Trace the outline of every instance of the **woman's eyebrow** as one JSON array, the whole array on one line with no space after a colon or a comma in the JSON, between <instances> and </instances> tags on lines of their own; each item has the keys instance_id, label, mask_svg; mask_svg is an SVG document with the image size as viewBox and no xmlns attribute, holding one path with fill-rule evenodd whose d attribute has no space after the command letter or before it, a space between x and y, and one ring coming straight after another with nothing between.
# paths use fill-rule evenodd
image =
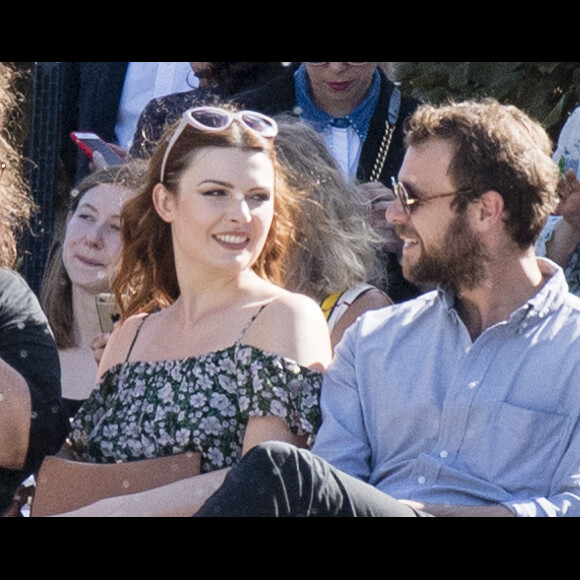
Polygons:
<instances>
[{"instance_id":1,"label":"woman's eyebrow","mask_svg":"<svg viewBox=\"0 0 580 580\"><path fill-rule=\"evenodd\" d=\"M210 179L203 181L199 183L199 187L200 186L208 184L221 186L227 188L233 188L233 185L227 182L223 182L218 180Z\"/></svg>"}]
</instances>

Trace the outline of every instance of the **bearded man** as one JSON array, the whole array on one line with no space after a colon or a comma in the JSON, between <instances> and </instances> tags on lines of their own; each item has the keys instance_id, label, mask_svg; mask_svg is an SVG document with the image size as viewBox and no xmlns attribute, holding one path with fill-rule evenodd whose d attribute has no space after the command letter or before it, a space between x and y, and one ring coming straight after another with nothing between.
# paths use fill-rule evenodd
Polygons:
<instances>
[{"instance_id":1,"label":"bearded man","mask_svg":"<svg viewBox=\"0 0 580 580\"><path fill-rule=\"evenodd\" d=\"M419 107L406 131L407 152L397 180L392 184L397 198L386 213L404 242L402 264L405 277L417 284L437 283L437 289L409 302L366 314L347 332L326 375L322 391L323 423L311 453L280 444L268 444L252 450L199 512L199 516L508 516L580 516L580 299L570 294L562 270L550 261L535 256L534 245L548 217L557 206L558 169L551 158L552 144L542 127L517 108L488 100Z\"/></svg>"}]
</instances>

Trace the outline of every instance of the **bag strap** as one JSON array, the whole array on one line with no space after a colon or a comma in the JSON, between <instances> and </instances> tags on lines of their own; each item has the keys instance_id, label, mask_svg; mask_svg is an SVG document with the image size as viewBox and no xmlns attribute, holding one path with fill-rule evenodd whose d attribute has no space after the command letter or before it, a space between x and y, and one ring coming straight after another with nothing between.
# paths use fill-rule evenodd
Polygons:
<instances>
[{"instance_id":1,"label":"bag strap","mask_svg":"<svg viewBox=\"0 0 580 580\"><path fill-rule=\"evenodd\" d=\"M378 182L383 171L391 145L396 125L399 119L402 95L399 89L395 87L391 96L385 131L379 149L371 175L370 182Z\"/></svg>"}]
</instances>

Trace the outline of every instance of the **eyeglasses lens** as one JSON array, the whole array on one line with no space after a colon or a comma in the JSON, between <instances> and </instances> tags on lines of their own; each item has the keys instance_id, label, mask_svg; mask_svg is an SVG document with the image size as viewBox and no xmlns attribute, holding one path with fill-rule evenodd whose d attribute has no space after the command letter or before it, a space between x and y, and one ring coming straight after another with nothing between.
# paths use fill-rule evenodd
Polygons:
<instances>
[{"instance_id":1,"label":"eyeglasses lens","mask_svg":"<svg viewBox=\"0 0 580 580\"><path fill-rule=\"evenodd\" d=\"M196 111L191 112L192 117L201 125L210 129L226 129L231 120L228 115L217 111L206 109L201 109Z\"/></svg>"},{"instance_id":2,"label":"eyeglasses lens","mask_svg":"<svg viewBox=\"0 0 580 580\"><path fill-rule=\"evenodd\" d=\"M269 119L249 113L242 113L242 119L246 126L263 136L268 138L272 138L276 136L278 131L276 126Z\"/></svg>"},{"instance_id":3,"label":"eyeglasses lens","mask_svg":"<svg viewBox=\"0 0 580 580\"><path fill-rule=\"evenodd\" d=\"M392 179L392 187L396 197L402 205L405 212L409 213L410 209L409 196L404 186L393 178Z\"/></svg>"}]
</instances>

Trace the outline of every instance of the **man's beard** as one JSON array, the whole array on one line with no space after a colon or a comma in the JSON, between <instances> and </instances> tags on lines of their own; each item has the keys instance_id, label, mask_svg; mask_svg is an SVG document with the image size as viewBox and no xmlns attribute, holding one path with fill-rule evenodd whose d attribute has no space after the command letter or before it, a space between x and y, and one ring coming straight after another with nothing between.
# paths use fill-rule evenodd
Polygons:
<instances>
[{"instance_id":1,"label":"man's beard","mask_svg":"<svg viewBox=\"0 0 580 580\"><path fill-rule=\"evenodd\" d=\"M457 215L451 223L440 247L427 251L422 240L418 240L421 247L421 256L415 264L408 264L403 257L403 273L405 278L419 286L437 284L451 291L468 290L475 288L482 282L485 277L486 264L489 260L479 236L473 232L469 224L465 212Z\"/></svg>"}]
</instances>

